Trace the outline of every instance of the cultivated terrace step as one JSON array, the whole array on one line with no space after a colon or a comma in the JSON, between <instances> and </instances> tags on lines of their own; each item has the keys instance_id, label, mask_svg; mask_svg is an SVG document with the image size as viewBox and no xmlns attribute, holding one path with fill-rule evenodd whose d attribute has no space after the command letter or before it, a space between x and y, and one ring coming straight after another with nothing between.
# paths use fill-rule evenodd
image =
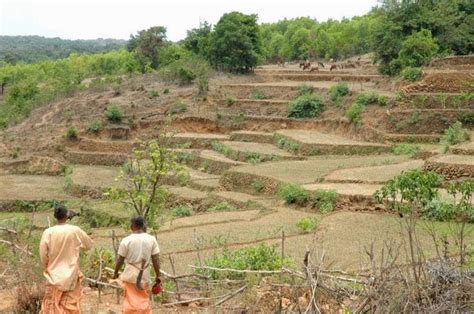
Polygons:
<instances>
[{"instance_id":1,"label":"cultivated terrace step","mask_svg":"<svg viewBox=\"0 0 474 314\"><path fill-rule=\"evenodd\" d=\"M198 148L200 149L211 148L211 143L217 140L229 140L229 136L224 134L204 133L177 133L172 136L170 140L175 146L183 148Z\"/></svg>"},{"instance_id":2,"label":"cultivated terrace step","mask_svg":"<svg viewBox=\"0 0 474 314\"><path fill-rule=\"evenodd\" d=\"M134 148L136 147L137 143L133 141L119 140L106 141L104 140L93 139L82 137L79 141L78 146L77 146L79 150L91 152L97 152L97 151L101 152L122 153L131 153Z\"/></svg>"},{"instance_id":3,"label":"cultivated terrace step","mask_svg":"<svg viewBox=\"0 0 474 314\"><path fill-rule=\"evenodd\" d=\"M170 186L164 186L170 193L179 199L186 201L200 201L205 199L208 197L208 193L203 191L197 190L189 187L183 186L184 187Z\"/></svg>"},{"instance_id":4,"label":"cultivated terrace step","mask_svg":"<svg viewBox=\"0 0 474 314\"><path fill-rule=\"evenodd\" d=\"M264 207L268 205L268 198L266 197L251 195L250 194L233 191L219 191L211 193L212 196L228 201L238 206L246 206L250 203L258 204L259 206Z\"/></svg>"},{"instance_id":5,"label":"cultivated terrace step","mask_svg":"<svg viewBox=\"0 0 474 314\"><path fill-rule=\"evenodd\" d=\"M0 202L9 201L17 202L18 201L34 201L57 200L64 200L73 199L73 197L65 192L63 188L64 182L64 177L60 176L34 175L0 175ZM3 207L0 203L0 209Z\"/></svg>"},{"instance_id":6,"label":"cultivated terrace step","mask_svg":"<svg viewBox=\"0 0 474 314\"><path fill-rule=\"evenodd\" d=\"M369 154L374 153L387 152L391 150L390 146L383 144L357 141L331 134L327 134L311 130L301 130L294 129L290 130L280 130L275 133L275 139L279 147L282 147L293 152L303 155L340 154L346 155L351 154Z\"/></svg>"},{"instance_id":7,"label":"cultivated terrace step","mask_svg":"<svg viewBox=\"0 0 474 314\"><path fill-rule=\"evenodd\" d=\"M226 104L224 100L218 105L217 110L219 114L223 114L242 113L246 115L258 115L281 116L288 116L288 100L265 99L261 100L247 99L237 99L231 104Z\"/></svg>"},{"instance_id":8,"label":"cultivated terrace step","mask_svg":"<svg viewBox=\"0 0 474 314\"><path fill-rule=\"evenodd\" d=\"M297 156L296 156L271 144L250 142L228 141L222 141L213 148L223 154L227 157L236 160L246 162L257 163L265 161L270 161L288 159L293 159L297 160L302 158Z\"/></svg>"},{"instance_id":9,"label":"cultivated terrace step","mask_svg":"<svg viewBox=\"0 0 474 314\"><path fill-rule=\"evenodd\" d=\"M93 165L116 166L123 165L127 160L130 155L122 153L100 152L93 152L78 150L66 150L65 154L65 158L70 164Z\"/></svg>"},{"instance_id":10,"label":"cultivated terrace step","mask_svg":"<svg viewBox=\"0 0 474 314\"><path fill-rule=\"evenodd\" d=\"M403 171L420 168L422 168L424 164L424 160L412 160L396 164L353 168L337 170L325 177L324 181L330 183L356 183L379 184L384 183L398 175Z\"/></svg>"},{"instance_id":11,"label":"cultivated terrace step","mask_svg":"<svg viewBox=\"0 0 474 314\"><path fill-rule=\"evenodd\" d=\"M470 142L464 143L456 145L451 147L450 150L453 154L466 155L474 155L474 141L472 141Z\"/></svg>"},{"instance_id":12,"label":"cultivated terrace step","mask_svg":"<svg viewBox=\"0 0 474 314\"><path fill-rule=\"evenodd\" d=\"M241 131L235 131L230 133L230 140L234 141L249 142L262 143L266 143L270 144L274 142L273 137L273 133L264 132L252 131L247 131L243 130Z\"/></svg>"},{"instance_id":13,"label":"cultivated terrace step","mask_svg":"<svg viewBox=\"0 0 474 314\"><path fill-rule=\"evenodd\" d=\"M197 189L203 191L211 191L216 190L219 186L219 178L215 179L205 179L193 180L188 183L188 185L192 188Z\"/></svg>"},{"instance_id":14,"label":"cultivated terrace step","mask_svg":"<svg viewBox=\"0 0 474 314\"><path fill-rule=\"evenodd\" d=\"M266 79L277 80L285 80L302 82L303 81L331 81L335 79L338 79L342 81L349 81L366 82L380 80L384 77L377 75L373 75L351 74L344 74L322 73L314 72L315 73L285 74L270 74L272 75L258 74Z\"/></svg>"},{"instance_id":15,"label":"cultivated terrace step","mask_svg":"<svg viewBox=\"0 0 474 314\"><path fill-rule=\"evenodd\" d=\"M175 149L174 151L176 152L180 161L184 163L188 166L205 172L218 175L223 173L228 169L234 166L245 165L246 163L230 159L217 152L210 150L184 149Z\"/></svg>"},{"instance_id":16,"label":"cultivated terrace step","mask_svg":"<svg viewBox=\"0 0 474 314\"><path fill-rule=\"evenodd\" d=\"M474 179L474 155L442 155L433 157L427 160L424 167L425 170L434 171L444 176L448 180L463 178Z\"/></svg>"},{"instance_id":17,"label":"cultivated terrace step","mask_svg":"<svg viewBox=\"0 0 474 314\"><path fill-rule=\"evenodd\" d=\"M439 134L407 134L389 133L385 133L383 136L385 141L393 143L439 143L441 135Z\"/></svg>"},{"instance_id":18,"label":"cultivated terrace step","mask_svg":"<svg viewBox=\"0 0 474 314\"><path fill-rule=\"evenodd\" d=\"M128 125L124 124L110 124L105 127L103 132L110 138L116 140L126 140L130 137L131 129Z\"/></svg>"},{"instance_id":19,"label":"cultivated terrace step","mask_svg":"<svg viewBox=\"0 0 474 314\"><path fill-rule=\"evenodd\" d=\"M367 184L345 183L315 183L313 184L302 185L304 186L302 187L309 191L324 190L335 190L339 195L346 196L358 196L367 197L372 199L374 193L383 186L380 184Z\"/></svg>"},{"instance_id":20,"label":"cultivated terrace step","mask_svg":"<svg viewBox=\"0 0 474 314\"><path fill-rule=\"evenodd\" d=\"M460 93L404 93L398 105L412 108L435 109L457 109L464 108L474 110L474 102L467 95Z\"/></svg>"},{"instance_id":21,"label":"cultivated terrace step","mask_svg":"<svg viewBox=\"0 0 474 314\"><path fill-rule=\"evenodd\" d=\"M69 187L69 192L73 195L78 196L82 196L86 195L93 198L101 198L105 189L112 187L121 188L125 188L125 186L116 180L120 173L120 167L98 166L74 165L72 168L72 174L70 175L72 182L72 186Z\"/></svg>"}]
</instances>

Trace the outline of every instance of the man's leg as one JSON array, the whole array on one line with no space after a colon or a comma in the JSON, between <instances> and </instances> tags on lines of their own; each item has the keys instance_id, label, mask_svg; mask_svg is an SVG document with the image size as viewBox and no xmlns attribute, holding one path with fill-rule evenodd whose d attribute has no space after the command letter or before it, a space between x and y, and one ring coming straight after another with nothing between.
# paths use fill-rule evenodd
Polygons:
<instances>
[{"instance_id":1,"label":"man's leg","mask_svg":"<svg viewBox=\"0 0 474 314\"><path fill-rule=\"evenodd\" d=\"M40 314L46 314L61 313L61 308L60 304L63 293L64 292L51 285L46 285L45 292L42 303L41 308Z\"/></svg>"},{"instance_id":2,"label":"man's leg","mask_svg":"<svg viewBox=\"0 0 474 314\"><path fill-rule=\"evenodd\" d=\"M61 299L60 305L64 313L73 314L79 314L80 312L80 303L82 296L82 279L83 278L79 277L75 287L74 290L69 291L65 292L64 293Z\"/></svg>"}]
</instances>

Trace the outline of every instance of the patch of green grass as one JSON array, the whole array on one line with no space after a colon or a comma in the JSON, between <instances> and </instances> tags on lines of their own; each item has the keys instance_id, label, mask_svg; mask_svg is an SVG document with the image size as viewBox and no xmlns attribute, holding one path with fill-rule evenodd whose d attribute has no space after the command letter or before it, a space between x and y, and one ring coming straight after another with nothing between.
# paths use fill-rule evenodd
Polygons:
<instances>
[{"instance_id":1,"label":"patch of green grass","mask_svg":"<svg viewBox=\"0 0 474 314\"><path fill-rule=\"evenodd\" d=\"M165 88L163 91L163 94L169 94L171 92L169 88Z\"/></svg>"},{"instance_id":2,"label":"patch of green grass","mask_svg":"<svg viewBox=\"0 0 474 314\"><path fill-rule=\"evenodd\" d=\"M121 109L116 105L109 105L106 110L105 113L105 115L108 120L109 121L113 123L119 123L121 122L123 117L123 113Z\"/></svg>"},{"instance_id":3,"label":"patch of green grass","mask_svg":"<svg viewBox=\"0 0 474 314\"><path fill-rule=\"evenodd\" d=\"M171 114L175 114L182 113L186 112L188 108L187 104L184 101L180 100L173 105L170 111Z\"/></svg>"},{"instance_id":4,"label":"patch of green grass","mask_svg":"<svg viewBox=\"0 0 474 314\"><path fill-rule=\"evenodd\" d=\"M235 207L229 204L228 202L224 201L217 204L216 205L209 208L208 211L226 211L235 210Z\"/></svg>"},{"instance_id":5,"label":"patch of green grass","mask_svg":"<svg viewBox=\"0 0 474 314\"><path fill-rule=\"evenodd\" d=\"M287 204L291 204L304 205L310 200L310 195L308 191L307 191L300 185L292 183L288 183L283 185L278 189L278 194Z\"/></svg>"},{"instance_id":6,"label":"patch of green grass","mask_svg":"<svg viewBox=\"0 0 474 314\"><path fill-rule=\"evenodd\" d=\"M357 103L353 103L351 107L350 107L346 110L345 115L349 120L352 123L357 124L359 123L361 119L361 115L365 108L365 106L361 104L356 102Z\"/></svg>"},{"instance_id":7,"label":"patch of green grass","mask_svg":"<svg viewBox=\"0 0 474 314\"><path fill-rule=\"evenodd\" d=\"M297 153L298 152L300 148L300 144L297 142L289 138L276 134L275 133L275 138L277 143L277 147L281 148L279 149L284 149L293 153Z\"/></svg>"},{"instance_id":8,"label":"patch of green grass","mask_svg":"<svg viewBox=\"0 0 474 314\"><path fill-rule=\"evenodd\" d=\"M176 217L186 217L191 216L192 212L192 208L188 207L190 206L182 205L177 205L179 206L175 206L171 211L173 216Z\"/></svg>"},{"instance_id":9,"label":"patch of green grass","mask_svg":"<svg viewBox=\"0 0 474 314\"><path fill-rule=\"evenodd\" d=\"M159 92L155 90L150 90L148 93L149 98L155 98L160 96Z\"/></svg>"},{"instance_id":10,"label":"patch of green grass","mask_svg":"<svg viewBox=\"0 0 474 314\"><path fill-rule=\"evenodd\" d=\"M324 214L327 213L332 212L336 203L338 196L337 192L334 190L329 190L319 189L314 192L312 196L313 206L319 209L320 212Z\"/></svg>"},{"instance_id":11,"label":"patch of green grass","mask_svg":"<svg viewBox=\"0 0 474 314\"><path fill-rule=\"evenodd\" d=\"M422 69L418 67L405 67L401 72L401 77L406 80L411 81L418 81L422 79L423 73Z\"/></svg>"},{"instance_id":12,"label":"patch of green grass","mask_svg":"<svg viewBox=\"0 0 474 314\"><path fill-rule=\"evenodd\" d=\"M339 83L330 87L328 92L330 97L333 102L337 102L340 99L344 97L349 94L350 90L348 85L345 83Z\"/></svg>"},{"instance_id":13,"label":"patch of green grass","mask_svg":"<svg viewBox=\"0 0 474 314\"><path fill-rule=\"evenodd\" d=\"M324 102L322 97L312 94L306 94L296 98L296 99L290 102L288 108L288 117L293 118L314 118L319 116L324 110Z\"/></svg>"},{"instance_id":14,"label":"patch of green grass","mask_svg":"<svg viewBox=\"0 0 474 314\"><path fill-rule=\"evenodd\" d=\"M263 91L258 89L254 89L251 93L250 95L250 99L259 100L267 99L267 97Z\"/></svg>"},{"instance_id":15,"label":"patch of green grass","mask_svg":"<svg viewBox=\"0 0 474 314\"><path fill-rule=\"evenodd\" d=\"M416 144L406 143L403 143L393 146L392 150L395 155L407 155L411 157L415 155L421 150L421 146L420 146Z\"/></svg>"},{"instance_id":16,"label":"patch of green grass","mask_svg":"<svg viewBox=\"0 0 474 314\"><path fill-rule=\"evenodd\" d=\"M298 87L298 96L301 96L309 94L313 94L314 92L314 87L306 84L300 84Z\"/></svg>"},{"instance_id":17,"label":"patch of green grass","mask_svg":"<svg viewBox=\"0 0 474 314\"><path fill-rule=\"evenodd\" d=\"M225 105L229 107L230 107L235 104L236 100L235 97L231 96L227 96L224 101Z\"/></svg>"},{"instance_id":18,"label":"patch of green grass","mask_svg":"<svg viewBox=\"0 0 474 314\"><path fill-rule=\"evenodd\" d=\"M95 120L91 122L88 127L88 131L92 133L97 134L101 132L103 128L102 122L99 120Z\"/></svg>"},{"instance_id":19,"label":"patch of green grass","mask_svg":"<svg viewBox=\"0 0 474 314\"><path fill-rule=\"evenodd\" d=\"M70 140L76 140L78 137L78 133L76 128L72 126L70 127L69 127L66 134L66 138Z\"/></svg>"},{"instance_id":20,"label":"patch of green grass","mask_svg":"<svg viewBox=\"0 0 474 314\"><path fill-rule=\"evenodd\" d=\"M374 92L370 92L372 93L367 93L359 94L356 98L355 102L361 105L365 106L373 104L376 104L380 106L386 106L387 104L387 100L385 96L382 96Z\"/></svg>"},{"instance_id":21,"label":"patch of green grass","mask_svg":"<svg viewBox=\"0 0 474 314\"><path fill-rule=\"evenodd\" d=\"M440 140L440 143L447 146L458 144L465 141L469 140L470 135L468 130L464 128L461 122L457 121L448 128L444 130L444 134L442 136Z\"/></svg>"},{"instance_id":22,"label":"patch of green grass","mask_svg":"<svg viewBox=\"0 0 474 314\"><path fill-rule=\"evenodd\" d=\"M251 184L251 186L256 193L259 193L263 191L264 187L264 185L262 181L258 179L254 179Z\"/></svg>"},{"instance_id":23,"label":"patch of green grass","mask_svg":"<svg viewBox=\"0 0 474 314\"><path fill-rule=\"evenodd\" d=\"M315 217L305 217L300 219L299 219L296 224L297 228L303 233L307 233L312 231L315 230L318 225L320 221Z\"/></svg>"}]
</instances>

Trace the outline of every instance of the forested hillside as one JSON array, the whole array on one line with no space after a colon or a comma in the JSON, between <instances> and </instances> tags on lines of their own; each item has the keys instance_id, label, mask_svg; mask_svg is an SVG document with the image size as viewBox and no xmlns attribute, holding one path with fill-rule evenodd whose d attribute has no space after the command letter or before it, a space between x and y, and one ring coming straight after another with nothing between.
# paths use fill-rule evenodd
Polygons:
<instances>
[{"instance_id":1,"label":"forested hillside","mask_svg":"<svg viewBox=\"0 0 474 314\"><path fill-rule=\"evenodd\" d=\"M72 53L91 53L106 52L124 47L126 44L126 40L108 39L80 40L68 40L57 38L47 38L39 36L0 36L0 61L14 64L19 62L32 63L44 60L66 58Z\"/></svg>"}]
</instances>

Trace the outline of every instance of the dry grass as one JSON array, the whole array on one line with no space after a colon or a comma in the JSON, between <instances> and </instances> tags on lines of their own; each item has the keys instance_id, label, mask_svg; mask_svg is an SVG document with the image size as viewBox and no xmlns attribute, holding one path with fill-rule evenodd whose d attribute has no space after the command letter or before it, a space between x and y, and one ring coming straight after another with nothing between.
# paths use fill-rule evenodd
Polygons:
<instances>
[{"instance_id":1,"label":"dry grass","mask_svg":"<svg viewBox=\"0 0 474 314\"><path fill-rule=\"evenodd\" d=\"M435 157L429 160L435 162L437 163L465 165L474 166L474 156L468 155L445 155L441 156Z\"/></svg>"},{"instance_id":2,"label":"dry grass","mask_svg":"<svg viewBox=\"0 0 474 314\"><path fill-rule=\"evenodd\" d=\"M352 183L383 183L391 179L403 171L423 167L424 161L420 160L414 160L412 161L403 162L398 164L368 167L352 168L340 170L337 170L325 177L325 181L331 182Z\"/></svg>"},{"instance_id":3,"label":"dry grass","mask_svg":"<svg viewBox=\"0 0 474 314\"><path fill-rule=\"evenodd\" d=\"M344 183L315 183L317 184L312 184L302 185L305 189L310 191L314 191L322 189L327 190L335 190L339 195L352 196L369 196L373 195L376 191L382 187L382 185L372 184L366 184Z\"/></svg>"},{"instance_id":4,"label":"dry grass","mask_svg":"<svg viewBox=\"0 0 474 314\"><path fill-rule=\"evenodd\" d=\"M73 199L63 191L64 178L57 176L33 175L2 175L0 178L0 200L26 200L30 201L37 200L50 200L54 199L59 200Z\"/></svg>"},{"instance_id":5,"label":"dry grass","mask_svg":"<svg viewBox=\"0 0 474 314\"><path fill-rule=\"evenodd\" d=\"M321 180L327 175L335 170L340 169L367 166L371 166L391 164L401 162L407 160L406 156L383 155L378 155L374 156L323 156L313 157L307 160L301 161L284 161L260 164L255 166L246 165L233 168L231 171L257 175L264 177L269 177L284 182L292 182L300 184L305 184L317 182Z\"/></svg>"},{"instance_id":6,"label":"dry grass","mask_svg":"<svg viewBox=\"0 0 474 314\"><path fill-rule=\"evenodd\" d=\"M311 130L280 130L275 133L285 136L302 143L309 144L341 145L362 146L385 147L388 145L386 145L376 143L357 141L353 140L340 136L332 134L326 134Z\"/></svg>"},{"instance_id":7,"label":"dry grass","mask_svg":"<svg viewBox=\"0 0 474 314\"><path fill-rule=\"evenodd\" d=\"M115 182L115 180L118 176L120 172L120 167L94 166L75 165L73 168L73 172L71 176L73 183L78 185L91 187L102 188L115 186L120 188L121 184L119 182Z\"/></svg>"},{"instance_id":8,"label":"dry grass","mask_svg":"<svg viewBox=\"0 0 474 314\"><path fill-rule=\"evenodd\" d=\"M245 153L255 153L268 156L271 155L284 158L291 158L296 157L290 153L279 148L271 144L263 143L244 142L232 141L223 141L222 144L231 148L232 150Z\"/></svg>"}]
</instances>

